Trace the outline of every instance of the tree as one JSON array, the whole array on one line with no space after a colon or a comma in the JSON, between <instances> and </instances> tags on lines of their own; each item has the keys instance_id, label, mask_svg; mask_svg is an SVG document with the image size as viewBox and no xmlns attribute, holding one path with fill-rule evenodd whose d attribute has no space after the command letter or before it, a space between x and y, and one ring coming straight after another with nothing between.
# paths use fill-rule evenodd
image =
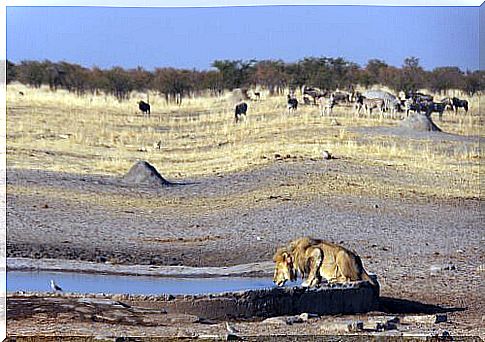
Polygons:
<instances>
[{"instance_id":1,"label":"tree","mask_svg":"<svg viewBox=\"0 0 485 342\"><path fill-rule=\"evenodd\" d=\"M254 71L251 77L251 82L254 86L258 84L263 86L269 90L270 95L274 95L277 89L282 89L286 87L288 82L288 76L285 71L285 66L283 61L279 60L275 61L271 60L267 60L258 62L254 67Z\"/></svg>"},{"instance_id":2,"label":"tree","mask_svg":"<svg viewBox=\"0 0 485 342\"><path fill-rule=\"evenodd\" d=\"M21 83L26 84L32 87L40 88L44 80L45 69L41 62L35 61L21 61L20 65L15 69L18 71L17 78Z\"/></svg>"},{"instance_id":3,"label":"tree","mask_svg":"<svg viewBox=\"0 0 485 342\"><path fill-rule=\"evenodd\" d=\"M8 60L6 62L6 83L8 84L16 80L16 67L14 63Z\"/></svg>"},{"instance_id":4,"label":"tree","mask_svg":"<svg viewBox=\"0 0 485 342\"><path fill-rule=\"evenodd\" d=\"M425 72L419 64L419 58L415 57L408 57L404 59L402 71L402 90L405 92L414 92L421 88L425 86Z\"/></svg>"},{"instance_id":5,"label":"tree","mask_svg":"<svg viewBox=\"0 0 485 342\"><path fill-rule=\"evenodd\" d=\"M471 96L472 96L477 93L477 92L482 91L485 89L485 71L476 71L472 72L468 71L465 77L464 77L462 89L466 92Z\"/></svg>"},{"instance_id":6,"label":"tree","mask_svg":"<svg viewBox=\"0 0 485 342\"><path fill-rule=\"evenodd\" d=\"M254 60L247 61L237 60L233 61L229 60L216 60L212 63L212 67L217 68L222 75L223 83L224 88L231 90L235 88L240 88L244 86L248 85L249 76L256 61Z\"/></svg>"},{"instance_id":7,"label":"tree","mask_svg":"<svg viewBox=\"0 0 485 342\"><path fill-rule=\"evenodd\" d=\"M428 86L432 91L436 92L440 92L445 91L451 89L459 89L463 88L463 84L464 80L463 74L458 67L437 67L430 73L429 78Z\"/></svg>"},{"instance_id":8,"label":"tree","mask_svg":"<svg viewBox=\"0 0 485 342\"><path fill-rule=\"evenodd\" d=\"M107 91L112 94L120 101L129 97L129 93L133 90L133 82L128 72L120 67L114 67L106 72L106 77L108 81L108 87Z\"/></svg>"}]
</instances>

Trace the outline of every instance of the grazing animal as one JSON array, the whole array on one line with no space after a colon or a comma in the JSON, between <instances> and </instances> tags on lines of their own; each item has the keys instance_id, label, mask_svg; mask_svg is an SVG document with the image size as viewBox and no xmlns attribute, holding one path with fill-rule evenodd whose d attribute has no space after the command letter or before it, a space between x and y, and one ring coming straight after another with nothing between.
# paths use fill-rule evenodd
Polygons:
<instances>
[{"instance_id":1,"label":"grazing animal","mask_svg":"<svg viewBox=\"0 0 485 342\"><path fill-rule=\"evenodd\" d=\"M423 113L428 116L435 112L439 114L439 119L441 122L443 113L447 105L445 102L415 102L411 97L405 101L406 114L409 115L409 111L413 111L417 113Z\"/></svg>"},{"instance_id":2,"label":"grazing animal","mask_svg":"<svg viewBox=\"0 0 485 342\"><path fill-rule=\"evenodd\" d=\"M19 91L18 94L22 96L24 96L24 93L21 91Z\"/></svg>"},{"instance_id":3,"label":"grazing animal","mask_svg":"<svg viewBox=\"0 0 485 342\"><path fill-rule=\"evenodd\" d=\"M410 98L414 100L414 102L432 102L434 98L433 97L433 96L418 92L409 92L406 94L406 98Z\"/></svg>"},{"instance_id":4,"label":"grazing animal","mask_svg":"<svg viewBox=\"0 0 485 342\"><path fill-rule=\"evenodd\" d=\"M143 101L139 101L138 103L140 111L145 115L151 116L150 115L150 104L147 103Z\"/></svg>"},{"instance_id":5,"label":"grazing animal","mask_svg":"<svg viewBox=\"0 0 485 342\"><path fill-rule=\"evenodd\" d=\"M298 107L298 101L297 99L292 97L291 95L287 95L287 103L288 113L290 114L291 111L296 111Z\"/></svg>"},{"instance_id":6,"label":"grazing animal","mask_svg":"<svg viewBox=\"0 0 485 342\"><path fill-rule=\"evenodd\" d=\"M261 97L261 93L259 92L254 92L254 97L256 101L259 101Z\"/></svg>"},{"instance_id":7,"label":"grazing animal","mask_svg":"<svg viewBox=\"0 0 485 342\"><path fill-rule=\"evenodd\" d=\"M396 111L400 111L401 110L400 103L399 99L395 96L392 94L388 92L380 90L371 90L364 92L362 95L366 97L366 98L373 99L379 98L384 100L384 110L386 111L390 110L392 115L394 115Z\"/></svg>"},{"instance_id":8,"label":"grazing animal","mask_svg":"<svg viewBox=\"0 0 485 342\"><path fill-rule=\"evenodd\" d=\"M307 96L303 96L303 101L304 105L312 105L312 102L311 102L309 97Z\"/></svg>"},{"instance_id":9,"label":"grazing animal","mask_svg":"<svg viewBox=\"0 0 485 342\"><path fill-rule=\"evenodd\" d=\"M431 102L427 102L429 103L424 104L424 107L426 115L429 116L434 112L436 112L439 114L439 118L440 122L442 120L442 116L445 109L446 105L442 103Z\"/></svg>"},{"instance_id":10,"label":"grazing animal","mask_svg":"<svg viewBox=\"0 0 485 342\"><path fill-rule=\"evenodd\" d=\"M319 88L312 87L308 87L305 85L303 85L301 89L302 96L308 95L309 96L313 99L313 104L316 105L317 105L317 99L322 96L326 96L327 94L326 92L322 92Z\"/></svg>"},{"instance_id":11,"label":"grazing animal","mask_svg":"<svg viewBox=\"0 0 485 342\"><path fill-rule=\"evenodd\" d=\"M456 114L458 112L458 108L463 108L467 114L468 110L468 101L466 100L461 100L458 98L454 97L451 99L453 104L453 108Z\"/></svg>"},{"instance_id":12,"label":"grazing animal","mask_svg":"<svg viewBox=\"0 0 485 342\"><path fill-rule=\"evenodd\" d=\"M385 105L385 101L383 99L379 98L367 98L364 96L360 95L357 99L356 104L356 110L357 114L360 114L361 109L364 109L364 111L369 117L372 113L372 110L375 108L379 109L380 113L382 114L384 110Z\"/></svg>"},{"instance_id":13,"label":"grazing animal","mask_svg":"<svg viewBox=\"0 0 485 342\"><path fill-rule=\"evenodd\" d=\"M379 284L373 279L369 275L365 270L360 257L355 253L341 246L323 240L315 239L308 237L303 237L292 241L287 246L277 249L272 260L276 263L273 281L278 286L283 286L288 281L295 281L299 273L303 280L302 287L313 287L320 284L323 278L330 283L343 283L359 281L367 281L379 292Z\"/></svg>"},{"instance_id":14,"label":"grazing animal","mask_svg":"<svg viewBox=\"0 0 485 342\"><path fill-rule=\"evenodd\" d=\"M342 102L347 104L351 102L351 93L343 92L344 91L341 91L333 93L333 96L336 103L338 103Z\"/></svg>"},{"instance_id":15,"label":"grazing animal","mask_svg":"<svg viewBox=\"0 0 485 342\"><path fill-rule=\"evenodd\" d=\"M52 291L57 292L61 292L64 290L53 281L55 280L50 280L50 286Z\"/></svg>"},{"instance_id":16,"label":"grazing animal","mask_svg":"<svg viewBox=\"0 0 485 342\"><path fill-rule=\"evenodd\" d=\"M448 97L444 98L440 101L440 102L445 105L445 110L449 109L454 110L453 105L453 103L452 98Z\"/></svg>"},{"instance_id":17,"label":"grazing animal","mask_svg":"<svg viewBox=\"0 0 485 342\"><path fill-rule=\"evenodd\" d=\"M237 123L241 120L243 115L244 115L245 118L247 114L248 105L244 102L240 102L242 103L237 104L235 108L235 122Z\"/></svg>"},{"instance_id":18,"label":"grazing animal","mask_svg":"<svg viewBox=\"0 0 485 342\"><path fill-rule=\"evenodd\" d=\"M336 102L333 94L328 98L322 96L318 98L318 103L320 108L321 116L327 115L331 115Z\"/></svg>"},{"instance_id":19,"label":"grazing animal","mask_svg":"<svg viewBox=\"0 0 485 342\"><path fill-rule=\"evenodd\" d=\"M364 100L363 98L363 107L368 116L372 116L372 109L377 108L381 114L384 112L385 105L385 101L382 99L377 98L373 99L369 99L365 98Z\"/></svg>"}]
</instances>

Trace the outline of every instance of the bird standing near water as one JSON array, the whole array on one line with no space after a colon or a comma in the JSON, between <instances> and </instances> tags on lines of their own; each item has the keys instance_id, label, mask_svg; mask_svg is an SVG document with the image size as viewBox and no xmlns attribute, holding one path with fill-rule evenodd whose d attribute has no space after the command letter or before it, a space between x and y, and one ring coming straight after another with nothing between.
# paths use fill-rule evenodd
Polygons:
<instances>
[{"instance_id":1,"label":"bird standing near water","mask_svg":"<svg viewBox=\"0 0 485 342\"><path fill-rule=\"evenodd\" d=\"M56 284L54 280L50 280L50 286L52 290L52 291L57 292L62 292L63 290L60 286Z\"/></svg>"}]
</instances>

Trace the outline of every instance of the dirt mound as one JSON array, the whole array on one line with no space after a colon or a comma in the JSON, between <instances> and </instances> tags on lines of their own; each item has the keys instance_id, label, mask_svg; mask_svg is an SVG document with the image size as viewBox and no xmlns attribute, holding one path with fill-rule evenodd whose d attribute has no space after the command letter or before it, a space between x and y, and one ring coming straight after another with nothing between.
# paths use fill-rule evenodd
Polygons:
<instances>
[{"instance_id":1,"label":"dirt mound","mask_svg":"<svg viewBox=\"0 0 485 342\"><path fill-rule=\"evenodd\" d=\"M167 186L171 184L170 182L164 179L156 169L155 167L150 164L146 161L139 161L133 165L126 175L122 178L125 183L133 184L138 185L138 184L145 185L163 186Z\"/></svg>"},{"instance_id":2,"label":"dirt mound","mask_svg":"<svg viewBox=\"0 0 485 342\"><path fill-rule=\"evenodd\" d=\"M441 132L441 129L434 123L430 117L424 114L413 113L400 122L400 126L414 130L424 132Z\"/></svg>"}]
</instances>

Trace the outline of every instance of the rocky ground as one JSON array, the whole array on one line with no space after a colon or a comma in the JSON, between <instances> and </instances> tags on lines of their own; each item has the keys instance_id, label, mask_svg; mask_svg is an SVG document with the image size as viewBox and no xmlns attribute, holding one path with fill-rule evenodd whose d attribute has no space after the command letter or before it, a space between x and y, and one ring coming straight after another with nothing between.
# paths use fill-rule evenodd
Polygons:
<instances>
[{"instance_id":1,"label":"rocky ground","mask_svg":"<svg viewBox=\"0 0 485 342\"><path fill-rule=\"evenodd\" d=\"M48 258L93 261L105 264L215 266L229 266L270 260L276 247L304 234L339 242L362 256L365 268L379 275L382 295L389 308L382 307L379 314L447 313L447 322L412 326L408 329L401 323L398 328L377 334L398 334L404 332L442 333L444 329L453 335L485 335L485 308L483 290L485 254L483 226L483 202L479 199L430 196L414 190L412 185L418 182L395 166L365 165L342 159L324 160L303 160L283 156L270 166L251 171L184 181L184 184L155 188L122 184L119 178L9 169L7 176L7 257ZM20 305L21 300L9 298L8 332L13 335L48 334L69 334L114 336L129 335L215 335L224 333L224 325L171 320L158 327L146 327L78 319L69 312L52 314L28 311L25 315L10 311L10 307ZM367 316L317 318L298 324L263 325L259 322L235 322L239 330L252 334L280 333L312 334L324 331L322 327L327 321L368 320ZM379 177L381 188L375 188L373 182L366 183L359 175ZM429 186L450 186L429 175Z\"/></svg>"}]
</instances>

